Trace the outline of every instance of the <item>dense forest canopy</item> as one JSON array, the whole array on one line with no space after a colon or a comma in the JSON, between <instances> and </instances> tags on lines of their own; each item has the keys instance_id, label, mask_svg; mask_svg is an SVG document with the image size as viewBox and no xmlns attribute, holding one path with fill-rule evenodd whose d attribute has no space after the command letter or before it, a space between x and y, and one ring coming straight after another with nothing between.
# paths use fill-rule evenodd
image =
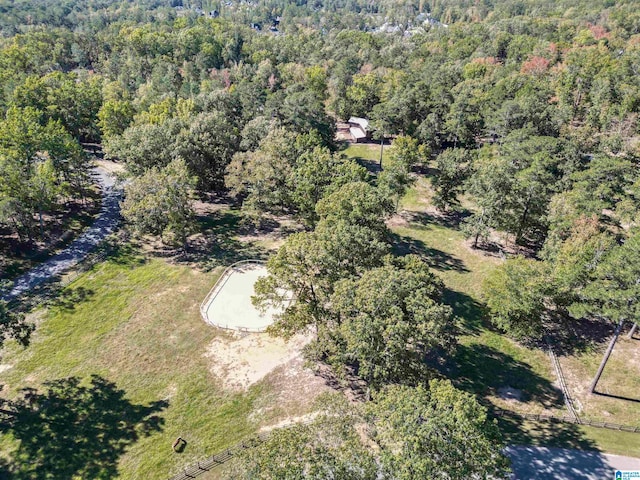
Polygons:
<instances>
[{"instance_id":1,"label":"dense forest canopy","mask_svg":"<svg viewBox=\"0 0 640 480\"><path fill-rule=\"evenodd\" d=\"M577 223L592 218L599 230L621 240L636 226L640 198L638 177L640 86L640 15L634 2L459 1L407 2L173 2L2 2L0 53L0 222L25 240L37 237L38 220L69 198L85 195L89 166L79 142L102 143L106 156L123 162L131 178L158 175L173 162L181 161L199 193L229 191L241 200L247 213L291 213L311 228L318 222L315 203L348 181L371 181L397 200L410 180L411 164L435 158L439 174L434 177L437 207L444 211L459 209L459 196L468 195L474 206L462 226L477 246L489 240L493 232L504 232L506 241L530 248L551 263ZM396 138L398 155L379 177L368 179L335 154L335 121L355 115L370 118L375 138ZM162 232L168 226L148 225L145 231Z\"/></svg>"},{"instance_id":2,"label":"dense forest canopy","mask_svg":"<svg viewBox=\"0 0 640 480\"><path fill-rule=\"evenodd\" d=\"M551 262L577 223L593 217L601 230L622 240L638 219L638 111L640 107L640 16L633 2L460 1L307 3L267 2L184 3L174 2L3 2L0 47L0 222L24 239L36 237L38 220L69 198L83 195L87 187L89 165L78 142L102 143L107 156L123 162L132 178L163 170L174 161L182 161L199 192L231 192L244 202L246 212L292 213L311 228L318 220L314 204L349 180L369 180L397 199L402 192L412 163L435 158L439 174L434 179L437 206L444 211L459 209L459 196L468 195L475 206L463 226L477 247L495 232L505 232L507 241L541 252ZM375 138L406 138L407 146L379 177L367 179L335 155L335 121L356 115L370 118ZM328 172L336 176L320 184L312 177ZM294 190L305 178L312 190ZM147 231L162 232L164 227L153 225ZM320 169L311 158L326 164Z\"/></svg>"}]
</instances>

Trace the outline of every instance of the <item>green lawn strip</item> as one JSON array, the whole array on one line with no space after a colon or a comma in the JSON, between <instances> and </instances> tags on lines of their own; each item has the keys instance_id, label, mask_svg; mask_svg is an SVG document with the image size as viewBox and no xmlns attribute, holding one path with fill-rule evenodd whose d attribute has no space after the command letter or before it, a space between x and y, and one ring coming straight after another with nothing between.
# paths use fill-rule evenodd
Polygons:
<instances>
[{"instance_id":1,"label":"green lawn strip","mask_svg":"<svg viewBox=\"0 0 640 480\"><path fill-rule=\"evenodd\" d=\"M597 348L591 348L584 352L580 352L571 356L559 357L565 375L570 392L581 408L581 417L589 420L630 425L640 427L640 355L638 351L638 341L629 339L622 335L617 343L596 388L601 395L588 393L588 387L600 364L604 349L608 346L608 342L604 342Z\"/></svg>"},{"instance_id":2,"label":"green lawn strip","mask_svg":"<svg viewBox=\"0 0 640 480\"><path fill-rule=\"evenodd\" d=\"M606 453L636 457L640 457L640 434L566 423L542 421L538 422L507 418L500 418L498 423L508 444L544 446L562 448L570 448L582 450L596 450Z\"/></svg>"},{"instance_id":3,"label":"green lawn strip","mask_svg":"<svg viewBox=\"0 0 640 480\"><path fill-rule=\"evenodd\" d=\"M347 156L347 157L356 159L376 165L378 165L380 160L380 145L371 143L372 144L350 144L341 152ZM383 148L383 165L388 156L389 145L385 145Z\"/></svg>"},{"instance_id":4,"label":"green lawn strip","mask_svg":"<svg viewBox=\"0 0 640 480\"><path fill-rule=\"evenodd\" d=\"M498 407L523 413L565 413L561 398L553 384L556 379L547 355L542 350L524 347L490 328L483 319L481 292L482 280L500 261L496 258L470 249L461 232L456 227L426 212L430 192L428 179L421 178L402 200L402 206L408 219L406 223L392 226L392 230L396 235L397 249L405 253L409 252L422 253L446 285L445 300L462 320L463 333L459 340L460 345L451 369L447 374L459 386L475 393ZM638 455L638 447L626 447L632 442L640 443L640 436L626 433L560 423L513 421L509 423L501 419L500 424L510 443L536 444L600 450L617 454ZM497 397L497 389L507 386L523 391L522 401L507 401ZM631 376L625 381L632 387L636 386L637 376ZM588 361L597 365L601 357L595 356ZM607 369L604 374L616 375ZM629 402L621 402L622 408Z\"/></svg>"},{"instance_id":5,"label":"green lawn strip","mask_svg":"<svg viewBox=\"0 0 640 480\"><path fill-rule=\"evenodd\" d=\"M115 258L86 273L64 290L64 301L44 314L31 346L25 350L9 348L2 361L13 366L0 375L0 382L6 385L5 396L14 397L21 388L32 387L42 391L42 382L76 375L87 385L91 375L99 375L123 390L128 403L145 406L165 400L169 404L155 413L161 418L161 429L140 437L128 446L118 461L119 478L162 478L190 462L229 446L255 432L257 427L246 420L254 402L268 387L262 384L245 393L230 393L220 388L210 370L211 366L205 355L208 346L218 333L201 320L197 307L220 273L221 268L209 274L198 273L183 266L172 266L161 260L142 261L136 258ZM183 454L174 453L170 446L179 435L189 442ZM6 454L17 446L9 434L0 441L1 450ZM42 456L46 455L48 446L43 444ZM88 453L92 454L91 445L87 445Z\"/></svg>"},{"instance_id":6,"label":"green lawn strip","mask_svg":"<svg viewBox=\"0 0 640 480\"><path fill-rule=\"evenodd\" d=\"M392 229L402 243L410 243L412 251L424 254L426 259L443 280L446 286L445 301L453 306L456 313L462 320L462 335L450 375L455 379L458 385L488 398L499 407L529 413L540 413L548 409L562 409L562 400L555 393L553 372L546 354L538 350L527 348L488 328L483 320L483 308L480 299L480 287L484 277L497 265L498 261L468 248L461 233L453 228L436 224L411 221L407 226L396 227ZM498 390L508 387L522 391L522 402L507 402L498 398Z\"/></svg>"}]
</instances>

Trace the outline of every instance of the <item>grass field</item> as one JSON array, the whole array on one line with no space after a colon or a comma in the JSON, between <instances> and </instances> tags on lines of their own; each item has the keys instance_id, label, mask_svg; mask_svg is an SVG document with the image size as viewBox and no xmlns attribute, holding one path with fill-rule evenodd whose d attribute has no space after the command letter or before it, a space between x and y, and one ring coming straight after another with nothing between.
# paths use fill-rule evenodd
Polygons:
<instances>
[{"instance_id":1,"label":"grass field","mask_svg":"<svg viewBox=\"0 0 640 480\"><path fill-rule=\"evenodd\" d=\"M390 223L397 238L397 248L402 251L422 254L443 280L446 286L445 301L451 305L462 322L462 333L457 354L446 374L460 387L475 393L497 407L522 413L565 413L561 393L555 385L555 375L547 355L539 349L522 346L490 327L485 320L481 295L482 282L488 273L501 262L499 258L471 248L454 221L440 216L430 208L431 189L428 178L419 177L413 188L406 194L401 203L401 215ZM553 423L517 422L501 420L500 424L509 442L547 445L601 450L617 454L638 455L640 451L640 435L580 426ZM636 342L622 340L602 378L602 390L637 399L640 388L639 363ZM635 425L640 419L640 403L610 398L590 396L583 401L587 418ZM577 380L583 384L590 379L601 358L601 350L560 359L570 382L574 373ZM521 396L519 400L503 398L513 389Z\"/></svg>"},{"instance_id":2,"label":"grass field","mask_svg":"<svg viewBox=\"0 0 640 480\"><path fill-rule=\"evenodd\" d=\"M373 143L361 144L349 144L345 144L346 148L341 152L351 158L357 159L366 165L370 166L374 169L378 167L380 160L380 144ZM383 166L385 161L388 157L388 151L389 145L384 145L383 150Z\"/></svg>"},{"instance_id":3,"label":"grass field","mask_svg":"<svg viewBox=\"0 0 640 480\"><path fill-rule=\"evenodd\" d=\"M132 253L121 253L83 276L63 291L63 297L47 312L39 312L39 325L31 346L24 350L10 345L3 357L3 371L0 375L4 397L15 398L28 386L43 394L45 381L75 377L81 385L68 382L43 413L34 415L26 408L20 422L0 439L0 447L6 460L18 468L15 478L60 478L109 478L163 478L184 464L230 445L255 431L259 423L251 423L248 418L270 419L250 416L257 399L262 411L270 389L263 382L244 393L233 393L223 389L216 381L205 353L213 338L221 334L200 320L198 305L222 269L205 274L183 266L173 266L160 259L146 260ZM178 435L188 440L184 454L174 453L170 447ZM75 454L70 458L64 445L73 437ZM93 420L84 424L82 419L89 415ZM91 375L99 376L98 381L91 382Z\"/></svg>"},{"instance_id":4,"label":"grass field","mask_svg":"<svg viewBox=\"0 0 640 480\"><path fill-rule=\"evenodd\" d=\"M588 389L594 374L597 370L608 342L604 342L596 348L591 348L584 352L578 352L573 355L560 357L560 361L567 380L568 385L582 416L592 420L631 425L640 427L640 341L636 339L628 339L624 334L618 341L614 349L596 389L597 395L589 394Z\"/></svg>"},{"instance_id":5,"label":"grass field","mask_svg":"<svg viewBox=\"0 0 640 480\"><path fill-rule=\"evenodd\" d=\"M499 407L526 413L559 413L563 407L562 399L553 385L553 371L546 354L539 350L522 346L490 328L485 321L481 295L481 286L486 275L500 263L500 259L470 248L463 235L456 227L455 223L426 210L425 200L430 196L419 191L428 189L425 178L421 178L415 187L402 202L402 220L393 222L392 230L396 234L399 248L421 254L443 280L446 286L445 301L451 305L461 321L460 346L448 375L454 378L460 387L470 390ZM521 401L506 400L498 394L506 389L522 391Z\"/></svg>"}]
</instances>

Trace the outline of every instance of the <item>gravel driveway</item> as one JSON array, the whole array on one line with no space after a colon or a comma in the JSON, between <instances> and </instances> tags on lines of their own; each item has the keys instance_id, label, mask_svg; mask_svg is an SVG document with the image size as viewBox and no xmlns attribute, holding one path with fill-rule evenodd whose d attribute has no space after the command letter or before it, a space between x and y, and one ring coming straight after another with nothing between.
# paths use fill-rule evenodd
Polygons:
<instances>
[{"instance_id":1,"label":"gravel driveway","mask_svg":"<svg viewBox=\"0 0 640 480\"><path fill-rule=\"evenodd\" d=\"M64 250L16 279L11 289L0 297L2 300L9 301L61 274L81 261L109 235L116 230L120 221L120 201L122 197L122 190L116 187L114 179L107 171L100 167L95 167L94 172L102 189L102 204L100 214L93 224Z\"/></svg>"}]
</instances>

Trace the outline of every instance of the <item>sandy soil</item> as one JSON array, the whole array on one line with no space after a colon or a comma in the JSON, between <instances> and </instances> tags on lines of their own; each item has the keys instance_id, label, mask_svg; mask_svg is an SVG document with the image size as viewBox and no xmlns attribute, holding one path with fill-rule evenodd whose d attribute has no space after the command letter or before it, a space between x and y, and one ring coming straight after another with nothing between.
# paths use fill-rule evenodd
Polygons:
<instances>
[{"instance_id":1,"label":"sandy soil","mask_svg":"<svg viewBox=\"0 0 640 480\"><path fill-rule=\"evenodd\" d=\"M267 334L236 334L233 339L223 338L216 338L211 344L206 355L210 361L212 374L220 380L226 388L233 390L244 390L261 380L277 368L301 356L301 350L312 338L307 335L297 335L287 342L279 338L272 337Z\"/></svg>"}]
</instances>

